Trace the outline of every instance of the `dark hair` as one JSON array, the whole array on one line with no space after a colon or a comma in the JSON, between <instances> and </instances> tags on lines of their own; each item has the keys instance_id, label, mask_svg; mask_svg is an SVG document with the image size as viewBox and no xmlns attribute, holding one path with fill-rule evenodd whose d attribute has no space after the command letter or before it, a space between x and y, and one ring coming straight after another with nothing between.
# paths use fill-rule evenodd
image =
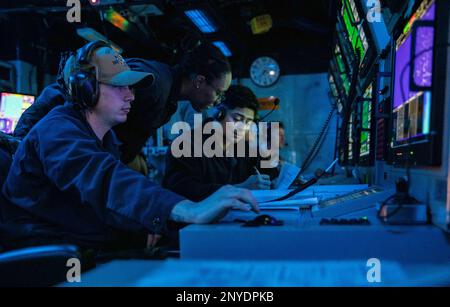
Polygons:
<instances>
[{"instance_id":1,"label":"dark hair","mask_svg":"<svg viewBox=\"0 0 450 307\"><path fill-rule=\"evenodd\" d=\"M256 114L259 107L259 103L256 96L251 89L245 86L239 85L231 85L229 89L225 93L225 98L222 103L225 107L229 109L242 108L248 108L252 109Z\"/></svg>"},{"instance_id":2,"label":"dark hair","mask_svg":"<svg viewBox=\"0 0 450 307\"><path fill-rule=\"evenodd\" d=\"M217 47L208 43L202 43L192 50L184 54L181 58L177 66L180 72L183 77L191 77L193 74L205 76L206 80L210 82L221 77L232 70L228 60Z\"/></svg>"},{"instance_id":3,"label":"dark hair","mask_svg":"<svg viewBox=\"0 0 450 307\"><path fill-rule=\"evenodd\" d=\"M69 58L75 54L75 52L71 51L64 51L60 53L60 58L58 66L58 70L56 79L56 83L58 84L62 91L66 99L70 99L70 96L68 82L68 76L65 75L66 71L65 70L65 66L68 62Z\"/></svg>"}]
</instances>

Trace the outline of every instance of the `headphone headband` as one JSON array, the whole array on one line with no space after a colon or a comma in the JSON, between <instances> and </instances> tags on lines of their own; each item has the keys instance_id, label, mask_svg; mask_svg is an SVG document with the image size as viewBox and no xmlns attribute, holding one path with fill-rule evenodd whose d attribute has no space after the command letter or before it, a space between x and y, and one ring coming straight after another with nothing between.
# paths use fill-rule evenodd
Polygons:
<instances>
[{"instance_id":1,"label":"headphone headband","mask_svg":"<svg viewBox=\"0 0 450 307\"><path fill-rule=\"evenodd\" d=\"M76 61L76 70L71 75L69 79L70 89L70 95L72 100L79 108L84 109L93 108L97 103L99 94L97 77L96 73L96 69L94 65L91 65L90 60L94 51L99 48L104 47L110 47L105 41L95 41L89 43L77 50ZM85 68L87 64L89 68Z\"/></svg>"},{"instance_id":2,"label":"headphone headband","mask_svg":"<svg viewBox=\"0 0 450 307\"><path fill-rule=\"evenodd\" d=\"M80 48L77 52L77 60L78 64L89 64L89 61L93 52L97 49L103 47L109 47L109 46L106 42L102 41L93 41Z\"/></svg>"}]
</instances>

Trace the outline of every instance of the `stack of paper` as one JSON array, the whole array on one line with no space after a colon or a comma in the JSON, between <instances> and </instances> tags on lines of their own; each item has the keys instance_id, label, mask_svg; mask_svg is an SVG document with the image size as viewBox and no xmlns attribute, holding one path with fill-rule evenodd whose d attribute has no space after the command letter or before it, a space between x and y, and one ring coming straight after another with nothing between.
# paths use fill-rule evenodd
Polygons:
<instances>
[{"instance_id":1,"label":"stack of paper","mask_svg":"<svg viewBox=\"0 0 450 307\"><path fill-rule=\"evenodd\" d=\"M298 176L300 172L300 168L299 168L295 165L290 163L284 162L281 166L280 174L276 180L276 182L275 189L279 190L288 189L293 183Z\"/></svg>"},{"instance_id":2,"label":"stack of paper","mask_svg":"<svg viewBox=\"0 0 450 307\"><path fill-rule=\"evenodd\" d=\"M258 205L260 209L267 210L281 209L284 210L297 210L302 207L305 207L317 204L319 202L318 201L317 197L310 197L312 198L296 199L290 199L286 200L269 202L259 203Z\"/></svg>"},{"instance_id":3,"label":"stack of paper","mask_svg":"<svg viewBox=\"0 0 450 307\"><path fill-rule=\"evenodd\" d=\"M301 195L297 194L286 200L280 201L276 201L266 202L271 200L276 199L287 194L290 190L251 190L252 194L257 201L260 209L295 209L297 210L301 207L307 205L313 205L318 203L318 198L310 195Z\"/></svg>"}]
</instances>

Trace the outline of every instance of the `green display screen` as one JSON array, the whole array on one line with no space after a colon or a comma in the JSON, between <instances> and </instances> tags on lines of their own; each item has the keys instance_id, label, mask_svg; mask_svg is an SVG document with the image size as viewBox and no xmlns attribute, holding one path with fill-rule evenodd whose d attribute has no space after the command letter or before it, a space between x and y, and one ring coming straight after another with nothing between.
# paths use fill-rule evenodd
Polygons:
<instances>
[{"instance_id":1,"label":"green display screen","mask_svg":"<svg viewBox=\"0 0 450 307\"><path fill-rule=\"evenodd\" d=\"M341 15L345 25L345 29L353 49L355 53L359 55L360 63L363 61L368 50L369 46L365 32L363 27L361 23L360 24L361 19L359 15L358 10L355 4L354 0L342 0L342 4Z\"/></svg>"},{"instance_id":2,"label":"green display screen","mask_svg":"<svg viewBox=\"0 0 450 307\"><path fill-rule=\"evenodd\" d=\"M344 61L341 50L340 51L339 45L336 45L334 55L335 53L335 57L338 68L345 94L346 95L350 94L349 93L350 87L350 81L348 76L348 72L346 67Z\"/></svg>"},{"instance_id":3,"label":"green display screen","mask_svg":"<svg viewBox=\"0 0 450 307\"><path fill-rule=\"evenodd\" d=\"M332 73L333 72L329 72L328 77L328 79L331 91L331 95L332 95L336 102L338 113L342 113L343 109L343 107L341 97L336 85L335 79Z\"/></svg>"},{"instance_id":4,"label":"green display screen","mask_svg":"<svg viewBox=\"0 0 450 307\"><path fill-rule=\"evenodd\" d=\"M350 117L350 121L349 121L347 130L348 136L347 134L348 140L348 160L352 160L353 158L353 129L354 117L354 113L352 113Z\"/></svg>"},{"instance_id":5,"label":"green display screen","mask_svg":"<svg viewBox=\"0 0 450 307\"><path fill-rule=\"evenodd\" d=\"M360 156L364 156L370 154L370 134L371 124L372 102L372 85L369 85L366 90L363 97L364 97L361 107L361 124L360 147Z\"/></svg>"}]
</instances>

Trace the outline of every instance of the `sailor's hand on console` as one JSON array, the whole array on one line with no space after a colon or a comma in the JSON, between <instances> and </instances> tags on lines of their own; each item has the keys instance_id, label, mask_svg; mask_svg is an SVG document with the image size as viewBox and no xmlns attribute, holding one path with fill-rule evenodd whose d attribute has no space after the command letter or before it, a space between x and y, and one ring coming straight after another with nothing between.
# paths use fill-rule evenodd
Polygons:
<instances>
[{"instance_id":1,"label":"sailor's hand on console","mask_svg":"<svg viewBox=\"0 0 450 307\"><path fill-rule=\"evenodd\" d=\"M177 204L172 210L170 218L175 221L190 223L203 224L217 221L224 217L231 208L238 209L245 211L251 211L260 212L256 201L249 190L228 185L223 187L207 198L202 201L196 203L191 201L185 200Z\"/></svg>"}]
</instances>

